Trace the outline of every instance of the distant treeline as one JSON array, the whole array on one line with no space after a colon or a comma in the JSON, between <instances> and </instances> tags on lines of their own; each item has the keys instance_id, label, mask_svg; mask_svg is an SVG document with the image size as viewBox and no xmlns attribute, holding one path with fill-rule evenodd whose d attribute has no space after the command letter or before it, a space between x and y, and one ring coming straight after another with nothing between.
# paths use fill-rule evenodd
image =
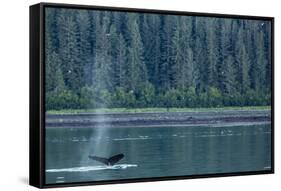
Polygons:
<instances>
[{"instance_id":1,"label":"distant treeline","mask_svg":"<svg viewBox=\"0 0 281 191\"><path fill-rule=\"evenodd\" d=\"M112 108L121 107L133 108L140 107L207 107L230 106L249 106L270 105L271 99L271 27L269 21L255 20L229 19L192 16L183 16L118 12L52 8L46 8L45 36L46 74L46 110L101 108L106 107Z\"/></svg>"}]
</instances>

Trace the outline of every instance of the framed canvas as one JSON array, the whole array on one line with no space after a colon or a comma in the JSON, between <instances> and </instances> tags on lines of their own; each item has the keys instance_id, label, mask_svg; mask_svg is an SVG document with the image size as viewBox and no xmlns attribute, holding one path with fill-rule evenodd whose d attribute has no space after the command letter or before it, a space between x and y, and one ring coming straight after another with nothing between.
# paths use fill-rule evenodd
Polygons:
<instances>
[{"instance_id":1,"label":"framed canvas","mask_svg":"<svg viewBox=\"0 0 281 191\"><path fill-rule=\"evenodd\" d=\"M103 7L79 5L40 3L30 7L30 184L39 188L117 183L242 175L266 174L274 172L274 19L270 17L247 16L155 10Z\"/></svg>"}]
</instances>

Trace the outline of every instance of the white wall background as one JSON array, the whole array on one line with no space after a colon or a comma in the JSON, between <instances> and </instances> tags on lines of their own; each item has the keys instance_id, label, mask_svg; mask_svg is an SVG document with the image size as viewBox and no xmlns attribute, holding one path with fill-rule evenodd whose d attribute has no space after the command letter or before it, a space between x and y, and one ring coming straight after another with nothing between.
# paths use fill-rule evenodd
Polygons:
<instances>
[{"instance_id":1,"label":"white wall background","mask_svg":"<svg viewBox=\"0 0 281 191\"><path fill-rule=\"evenodd\" d=\"M28 120L29 66L29 5L40 2L36 0L20 1L10 0L8 1L1 1L0 9L0 119L0 190L6 191L10 190L17 191L27 190L32 191L37 189L28 185ZM276 143L275 147L276 155L275 159L276 163L276 174L272 175L263 175L234 177L199 179L155 182L147 183L136 183L77 187L73 188L53 189L54 190L86 191L95 189L102 191L107 190L116 191L122 190L126 191L163 190L214 190L218 191L223 190L233 191L242 190L276 190L281 187L280 152L279 152L281 141L280 133L281 113L281 89L278 83L281 81L280 54L281 14L279 0L234 0L230 1L222 0L213 0L209 1L197 0L171 0L169 1L161 0L81 0L77 1L73 0L54 0L55 2L66 3L111 6L158 9L216 13L270 16L275 16L275 72L276 76L275 81L275 102L276 110L275 133Z\"/></svg>"}]
</instances>

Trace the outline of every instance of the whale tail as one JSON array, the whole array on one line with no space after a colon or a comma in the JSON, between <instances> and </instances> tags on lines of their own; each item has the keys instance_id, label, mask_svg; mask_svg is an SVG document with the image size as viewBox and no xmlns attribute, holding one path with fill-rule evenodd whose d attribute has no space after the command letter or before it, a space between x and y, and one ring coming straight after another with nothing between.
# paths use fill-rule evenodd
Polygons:
<instances>
[{"instance_id":1,"label":"whale tail","mask_svg":"<svg viewBox=\"0 0 281 191\"><path fill-rule=\"evenodd\" d=\"M102 163L106 165L111 166L115 164L119 161L124 157L124 154L120 153L122 154L118 154L113 156L109 158L107 158L95 156L90 155L88 156L89 158Z\"/></svg>"}]
</instances>

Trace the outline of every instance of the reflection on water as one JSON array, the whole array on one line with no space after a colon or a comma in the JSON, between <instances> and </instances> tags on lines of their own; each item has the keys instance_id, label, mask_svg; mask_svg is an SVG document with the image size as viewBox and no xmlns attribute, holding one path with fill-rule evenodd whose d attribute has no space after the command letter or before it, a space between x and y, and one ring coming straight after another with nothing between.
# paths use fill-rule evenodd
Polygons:
<instances>
[{"instance_id":1,"label":"reflection on water","mask_svg":"<svg viewBox=\"0 0 281 191\"><path fill-rule=\"evenodd\" d=\"M136 178L173 176L231 172L269 170L271 167L271 125L256 125L254 126L200 127L140 127L136 128L132 127L108 127L106 135L100 136L98 128L46 128L46 183L83 182L87 181L110 180ZM124 153L125 157L114 166L106 166L98 162L87 158L90 153L98 156L109 157L119 153ZM94 146L97 142L100 143L98 149ZM108 156L103 155L108 152ZM103 152L103 149L109 150Z\"/></svg>"}]
</instances>

